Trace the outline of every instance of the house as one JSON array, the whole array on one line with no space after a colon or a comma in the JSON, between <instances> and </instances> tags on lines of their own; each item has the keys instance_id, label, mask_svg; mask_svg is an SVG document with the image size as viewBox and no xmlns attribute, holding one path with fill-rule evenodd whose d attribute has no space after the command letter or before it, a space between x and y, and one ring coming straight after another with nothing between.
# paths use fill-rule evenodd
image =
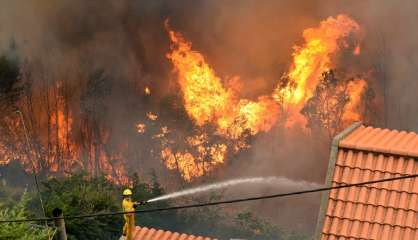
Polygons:
<instances>
[{"instance_id":1,"label":"house","mask_svg":"<svg viewBox=\"0 0 418 240\"><path fill-rule=\"evenodd\" d=\"M406 179L332 190L323 194L321 204L315 236L315 239L325 240L330 239L343 239L414 240L418 239L418 177ZM368 127L359 123L355 123L334 138L332 144L326 182L327 186L335 186L414 174L418 174L418 133Z\"/></svg>"},{"instance_id":2,"label":"house","mask_svg":"<svg viewBox=\"0 0 418 240\"><path fill-rule=\"evenodd\" d=\"M133 240L217 240L212 238L183 234L175 232L166 231L162 230L158 230L153 228L142 227L142 228L137 226L134 230L133 236Z\"/></svg>"}]
</instances>

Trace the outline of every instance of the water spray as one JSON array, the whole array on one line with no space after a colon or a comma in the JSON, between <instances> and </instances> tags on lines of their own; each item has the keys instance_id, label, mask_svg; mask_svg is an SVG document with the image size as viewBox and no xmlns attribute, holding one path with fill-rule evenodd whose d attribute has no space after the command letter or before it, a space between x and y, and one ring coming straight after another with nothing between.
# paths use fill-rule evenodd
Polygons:
<instances>
[{"instance_id":1,"label":"water spray","mask_svg":"<svg viewBox=\"0 0 418 240\"><path fill-rule=\"evenodd\" d=\"M183 190L163 195L146 201L148 203L154 202L186 196L209 191L216 190L238 185L245 184L263 184L279 186L297 188L299 189L314 188L320 187L321 185L316 183L304 181L297 181L284 177L254 177L252 178L244 178L228 180L198 187Z\"/></svg>"}]
</instances>

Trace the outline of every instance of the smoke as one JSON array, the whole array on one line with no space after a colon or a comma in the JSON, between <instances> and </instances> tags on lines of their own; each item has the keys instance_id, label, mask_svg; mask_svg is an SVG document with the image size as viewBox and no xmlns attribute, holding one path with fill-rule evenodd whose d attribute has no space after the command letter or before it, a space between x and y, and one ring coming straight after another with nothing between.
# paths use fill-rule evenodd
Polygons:
<instances>
[{"instance_id":1,"label":"smoke","mask_svg":"<svg viewBox=\"0 0 418 240\"><path fill-rule=\"evenodd\" d=\"M418 32L414 30L417 19L418 3L410 0L404 1L402 5L392 1L385 1L372 0L368 1L340 2L325 6L323 11L325 14L337 11L343 11L351 15L355 16L362 25L364 29L366 37L364 43L364 56L362 63L370 69L374 69L374 73L379 87L384 98L383 102L383 115L380 124L384 127L394 128L403 130L418 131L418 124L416 114L412 114L418 110L418 98L416 91L418 88L418 82L416 78L418 59Z\"/></svg>"},{"instance_id":2,"label":"smoke","mask_svg":"<svg viewBox=\"0 0 418 240\"><path fill-rule=\"evenodd\" d=\"M69 97L74 115L74 130L79 127L81 107L79 101L90 76L101 69L112 90L102 98L104 108L99 118L109 131L109 145L130 157L126 167L129 173L141 168L140 173L145 173L151 168L158 168L159 162L145 153L151 143L147 138L139 138L134 129L137 122L146 121L145 113L149 111L158 112L160 121L181 129L190 129L190 122L172 120L178 116L169 111L181 109L180 104L168 97L177 90L171 74L171 67L165 56L169 49L169 40L163 26L164 19L169 18L174 29L181 32L193 43L193 47L203 54L211 66L222 76L239 76L243 97L252 98L268 93L274 88L277 80L289 66L293 45L302 43L302 29L316 26L320 20L342 13L348 14L358 22L364 32L361 54L356 63L342 61L339 66L349 68L351 63L360 66L374 81L374 85L381 108L379 116L373 124L377 126L418 131L418 93L418 33L415 29L418 21L418 3L414 0L399 2L388 0L352 1L285 1L269 0L215 1L205 0L199 1L185 0L181 1L159 0L120 1L102 0L91 1L75 0L54 1L40 0L0 0L0 50L6 53L15 41L17 54L25 61L34 81L33 85L37 94L45 90L57 80L64 81L69 89L75 89ZM323 183L327 169L329 140L315 135L306 136L298 126L288 131L278 127L253 139L251 148L229 162L224 170L214 177L242 177L258 175L279 175ZM315 225L319 202L319 197L301 197L260 204L254 203L249 206L274 221L289 226L299 223L298 228L311 233ZM146 98L141 95L145 86L150 86L152 97ZM264 189L265 193L270 193L271 189Z\"/></svg>"}]
</instances>

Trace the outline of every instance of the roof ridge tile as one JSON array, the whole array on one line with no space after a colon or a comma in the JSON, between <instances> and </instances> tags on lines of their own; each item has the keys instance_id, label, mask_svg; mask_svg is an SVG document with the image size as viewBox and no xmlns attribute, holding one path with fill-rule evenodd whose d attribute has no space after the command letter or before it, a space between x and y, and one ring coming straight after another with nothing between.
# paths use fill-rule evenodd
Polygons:
<instances>
[{"instance_id":1,"label":"roof ridge tile","mask_svg":"<svg viewBox=\"0 0 418 240\"><path fill-rule=\"evenodd\" d=\"M406 155L408 155L408 143L416 137L416 134L413 132L407 132L405 136L401 139L395 147L394 145L395 150L395 154Z\"/></svg>"},{"instance_id":2,"label":"roof ridge tile","mask_svg":"<svg viewBox=\"0 0 418 240\"><path fill-rule=\"evenodd\" d=\"M392 153L394 152L394 150L399 143L400 142L401 142L404 136L408 134L404 131L401 131L393 130L398 133L397 134L387 142L387 147L389 152Z\"/></svg>"},{"instance_id":3,"label":"roof ridge tile","mask_svg":"<svg viewBox=\"0 0 418 240\"><path fill-rule=\"evenodd\" d=\"M380 137L376 137L376 139L371 149L374 151L375 151L379 150L375 147L379 146L382 146L382 142L383 144L386 140L387 138L386 136L392 132L388 129L382 129L378 135Z\"/></svg>"},{"instance_id":4,"label":"roof ridge tile","mask_svg":"<svg viewBox=\"0 0 418 240\"><path fill-rule=\"evenodd\" d=\"M353 143L358 137L358 135L362 134L362 133L365 128L365 126L363 125L361 125L353 131L344 138L339 142L339 145L354 146Z\"/></svg>"},{"instance_id":5,"label":"roof ridge tile","mask_svg":"<svg viewBox=\"0 0 418 240\"><path fill-rule=\"evenodd\" d=\"M409 149L408 150L408 154L409 156L413 156L418 157L418 137L417 135L413 141L410 142L412 142Z\"/></svg>"},{"instance_id":6,"label":"roof ridge tile","mask_svg":"<svg viewBox=\"0 0 418 240\"><path fill-rule=\"evenodd\" d=\"M418 157L418 134L414 132L410 131L402 131L386 129L376 128L362 125L349 134L339 142L339 146L345 148L376 152L391 154L410 156L414 157Z\"/></svg>"},{"instance_id":7,"label":"roof ridge tile","mask_svg":"<svg viewBox=\"0 0 418 240\"><path fill-rule=\"evenodd\" d=\"M358 148L363 139L364 138L366 137L367 138L370 133L375 129L369 126L364 129L362 134L358 135L358 136L355 143L354 142L354 147L357 148Z\"/></svg>"},{"instance_id":8,"label":"roof ridge tile","mask_svg":"<svg viewBox=\"0 0 418 240\"><path fill-rule=\"evenodd\" d=\"M357 146L361 146L367 150L372 150L370 149L374 146L370 143L374 141L375 136L379 134L380 130L380 128L371 128L371 129L368 133L363 136L363 138L359 139L356 145Z\"/></svg>"},{"instance_id":9,"label":"roof ridge tile","mask_svg":"<svg viewBox=\"0 0 418 240\"><path fill-rule=\"evenodd\" d=\"M174 232L157 229L153 228L143 227L136 226L134 230L133 239L134 240L215 240L217 239L212 239L208 237L204 237L200 236L190 235L183 233Z\"/></svg>"},{"instance_id":10,"label":"roof ridge tile","mask_svg":"<svg viewBox=\"0 0 418 240\"><path fill-rule=\"evenodd\" d=\"M145 237L145 240L151 240L155 238L153 238L154 234L158 231L154 228L150 228L144 237Z\"/></svg>"}]
</instances>

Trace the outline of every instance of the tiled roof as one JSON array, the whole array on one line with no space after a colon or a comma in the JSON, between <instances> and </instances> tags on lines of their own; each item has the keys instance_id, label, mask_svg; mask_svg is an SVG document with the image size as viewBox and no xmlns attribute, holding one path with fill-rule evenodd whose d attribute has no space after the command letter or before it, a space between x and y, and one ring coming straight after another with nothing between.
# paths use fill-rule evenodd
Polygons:
<instances>
[{"instance_id":1,"label":"tiled roof","mask_svg":"<svg viewBox=\"0 0 418 240\"><path fill-rule=\"evenodd\" d=\"M385 129L376 128L360 126L354 131L340 142L339 145L341 147L354 149L368 151L414 157L418 157L418 137L417 133L413 132L409 132Z\"/></svg>"},{"instance_id":2,"label":"tiled roof","mask_svg":"<svg viewBox=\"0 0 418 240\"><path fill-rule=\"evenodd\" d=\"M383 240L387 239L418 240L418 178L412 178L395 181L331 190L324 204L322 231L316 236L320 239L376 239ZM338 141L336 156L328 171L333 171L333 174L329 175L328 184L335 186L343 184L361 182L394 177L418 173L418 137L416 133L401 132L400 131L359 126Z\"/></svg>"},{"instance_id":3,"label":"tiled roof","mask_svg":"<svg viewBox=\"0 0 418 240\"><path fill-rule=\"evenodd\" d=\"M183 234L180 233L161 230L159 230L152 228L142 227L142 228L137 226L134 230L133 239L134 240L216 240L207 237L203 237L191 235Z\"/></svg>"}]
</instances>

